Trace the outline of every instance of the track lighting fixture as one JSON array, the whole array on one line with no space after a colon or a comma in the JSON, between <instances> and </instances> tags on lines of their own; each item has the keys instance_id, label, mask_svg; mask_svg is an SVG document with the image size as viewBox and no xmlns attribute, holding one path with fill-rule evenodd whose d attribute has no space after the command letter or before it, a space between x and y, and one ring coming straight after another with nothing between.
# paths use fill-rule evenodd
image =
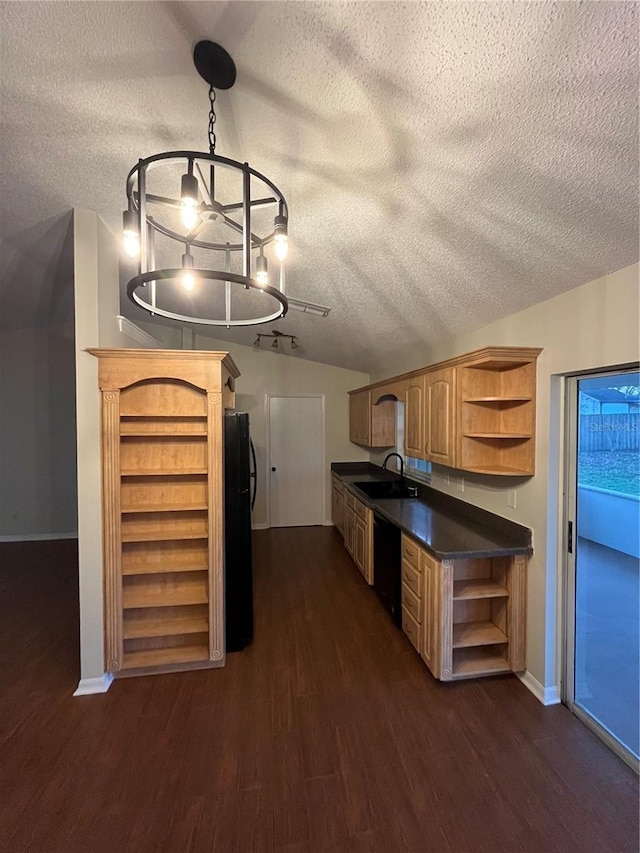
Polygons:
<instances>
[{"instance_id":1,"label":"track lighting fixture","mask_svg":"<svg viewBox=\"0 0 640 853\"><path fill-rule=\"evenodd\" d=\"M279 350L279 341L282 339L289 339L291 350L295 350L299 348L296 340L296 336L283 333L277 330L273 330L270 334L263 333L259 333L254 342L254 347L259 347L261 344L261 338L272 340L271 347Z\"/></svg>"}]
</instances>

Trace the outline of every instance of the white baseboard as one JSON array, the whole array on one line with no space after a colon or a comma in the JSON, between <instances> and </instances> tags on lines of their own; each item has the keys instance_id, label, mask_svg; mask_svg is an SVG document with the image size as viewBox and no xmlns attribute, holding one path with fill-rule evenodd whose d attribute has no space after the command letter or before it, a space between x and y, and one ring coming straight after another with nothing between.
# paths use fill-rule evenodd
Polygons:
<instances>
[{"instance_id":1,"label":"white baseboard","mask_svg":"<svg viewBox=\"0 0 640 853\"><path fill-rule=\"evenodd\" d=\"M561 702L558 686L545 687L526 670L523 674L515 673L521 681L544 706L548 706L558 704Z\"/></svg>"},{"instance_id":2,"label":"white baseboard","mask_svg":"<svg viewBox=\"0 0 640 853\"><path fill-rule=\"evenodd\" d=\"M323 522L323 526L334 526L334 525L333 521L329 519L330 520L326 520Z\"/></svg>"},{"instance_id":3,"label":"white baseboard","mask_svg":"<svg viewBox=\"0 0 640 853\"><path fill-rule=\"evenodd\" d=\"M39 541L55 540L76 539L78 538L78 533L77 532L61 533L30 534L0 535L0 543L6 542Z\"/></svg>"},{"instance_id":4,"label":"white baseboard","mask_svg":"<svg viewBox=\"0 0 640 853\"><path fill-rule=\"evenodd\" d=\"M270 525L265 522L261 522L263 523L252 523L252 529L254 530L258 530L269 529Z\"/></svg>"},{"instance_id":5,"label":"white baseboard","mask_svg":"<svg viewBox=\"0 0 640 853\"><path fill-rule=\"evenodd\" d=\"M76 690L72 696L79 696L103 693L107 692L113 680L113 675L110 673L105 673L103 676L83 679L81 679Z\"/></svg>"}]
</instances>

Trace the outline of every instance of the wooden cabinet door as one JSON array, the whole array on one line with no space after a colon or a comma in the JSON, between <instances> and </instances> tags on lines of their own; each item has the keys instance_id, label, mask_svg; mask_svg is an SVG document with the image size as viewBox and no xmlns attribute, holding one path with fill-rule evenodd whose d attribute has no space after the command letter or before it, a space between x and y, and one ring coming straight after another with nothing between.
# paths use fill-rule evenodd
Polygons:
<instances>
[{"instance_id":1,"label":"wooden cabinet door","mask_svg":"<svg viewBox=\"0 0 640 853\"><path fill-rule=\"evenodd\" d=\"M351 442L366 446L370 444L370 391L364 391L349 395L349 438Z\"/></svg>"},{"instance_id":2,"label":"wooden cabinet door","mask_svg":"<svg viewBox=\"0 0 640 853\"><path fill-rule=\"evenodd\" d=\"M436 678L440 678L439 629L440 614L439 599L439 575L440 567L437 561L425 552L420 551L420 562L422 577L422 604L423 608L422 625L422 641L421 656L432 673Z\"/></svg>"},{"instance_id":3,"label":"wooden cabinet door","mask_svg":"<svg viewBox=\"0 0 640 853\"><path fill-rule=\"evenodd\" d=\"M353 556L355 562L362 574L366 576L366 549L367 537L366 526L362 519L356 516L355 519Z\"/></svg>"},{"instance_id":4,"label":"wooden cabinet door","mask_svg":"<svg viewBox=\"0 0 640 853\"><path fill-rule=\"evenodd\" d=\"M332 519L335 527L344 537L344 495L342 489L338 486L334 484L332 487Z\"/></svg>"},{"instance_id":5,"label":"wooden cabinet door","mask_svg":"<svg viewBox=\"0 0 640 853\"><path fill-rule=\"evenodd\" d=\"M345 518L344 541L347 550L353 557L354 549L355 525L355 514L352 508L347 506L345 510Z\"/></svg>"},{"instance_id":6,"label":"wooden cabinet door","mask_svg":"<svg viewBox=\"0 0 640 853\"><path fill-rule=\"evenodd\" d=\"M441 370L429 372L425 376L425 440L424 444L426 460L445 465L455 468L455 368L446 368Z\"/></svg>"},{"instance_id":7,"label":"wooden cabinet door","mask_svg":"<svg viewBox=\"0 0 640 853\"><path fill-rule=\"evenodd\" d=\"M406 455L424 460L424 375L411 378L406 392L404 416L405 421L404 430L404 450Z\"/></svg>"}]
</instances>

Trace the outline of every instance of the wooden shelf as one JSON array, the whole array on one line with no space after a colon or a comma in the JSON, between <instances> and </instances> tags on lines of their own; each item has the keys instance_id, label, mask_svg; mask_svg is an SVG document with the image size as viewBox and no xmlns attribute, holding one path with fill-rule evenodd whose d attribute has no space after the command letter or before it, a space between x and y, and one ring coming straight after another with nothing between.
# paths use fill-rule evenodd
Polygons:
<instances>
[{"instance_id":1,"label":"wooden shelf","mask_svg":"<svg viewBox=\"0 0 640 853\"><path fill-rule=\"evenodd\" d=\"M132 534L123 533L121 541L125 543L164 541L182 540L200 540L209 538L207 533L189 532L179 533L158 531L151 533L130 533Z\"/></svg>"},{"instance_id":2,"label":"wooden shelf","mask_svg":"<svg viewBox=\"0 0 640 853\"><path fill-rule=\"evenodd\" d=\"M208 600L208 595L206 577L206 571L202 571L199 575L192 573L164 573L129 577L123 584L122 597L124 610L152 607L167 607L206 604Z\"/></svg>"},{"instance_id":3,"label":"wooden shelf","mask_svg":"<svg viewBox=\"0 0 640 853\"><path fill-rule=\"evenodd\" d=\"M145 437L164 438L201 437L206 437L206 432L202 429L196 429L176 431L172 432L164 431L134 430L120 430L120 438L126 438L130 437L135 438Z\"/></svg>"},{"instance_id":4,"label":"wooden shelf","mask_svg":"<svg viewBox=\"0 0 640 853\"><path fill-rule=\"evenodd\" d=\"M453 649L460 648L504 643L508 642L508 638L496 625L491 622L465 622L459 623L453 625Z\"/></svg>"},{"instance_id":5,"label":"wooden shelf","mask_svg":"<svg viewBox=\"0 0 640 853\"><path fill-rule=\"evenodd\" d=\"M206 474L207 470L206 467L200 467L196 468L147 469L135 468L137 469L122 469L120 473L122 477L126 477L137 476L141 477L156 476L174 476L179 477Z\"/></svg>"},{"instance_id":6,"label":"wooden shelf","mask_svg":"<svg viewBox=\"0 0 640 853\"><path fill-rule=\"evenodd\" d=\"M146 649L124 652L122 668L124 670L166 665L205 661L209 659L209 650L207 645L200 644L191 646L180 646L172 648Z\"/></svg>"},{"instance_id":7,"label":"wooden shelf","mask_svg":"<svg viewBox=\"0 0 640 853\"><path fill-rule=\"evenodd\" d=\"M502 466L498 465L482 467L478 466L465 465L464 470L472 473L487 474L491 474L499 476L531 476L531 471L529 470L510 468L506 466Z\"/></svg>"},{"instance_id":8,"label":"wooden shelf","mask_svg":"<svg viewBox=\"0 0 640 853\"><path fill-rule=\"evenodd\" d=\"M506 652L506 646L483 646L485 647L459 649L454 652L453 663L453 678L463 678L497 674L510 671L509 663L505 656Z\"/></svg>"},{"instance_id":9,"label":"wooden shelf","mask_svg":"<svg viewBox=\"0 0 640 853\"><path fill-rule=\"evenodd\" d=\"M172 512L189 511L206 510L207 506L206 502L200 502L191 504L182 503L178 504L166 504L121 506L121 513L124 514L158 512Z\"/></svg>"},{"instance_id":10,"label":"wooden shelf","mask_svg":"<svg viewBox=\"0 0 640 853\"><path fill-rule=\"evenodd\" d=\"M186 613L179 616L172 614L165 616L161 614L161 609L144 609L127 611L123 617L123 636L124 640L131 639L173 636L187 634L204 633L208 631L208 621L206 608L198 605L193 614Z\"/></svg>"},{"instance_id":11,"label":"wooden shelf","mask_svg":"<svg viewBox=\"0 0 640 853\"><path fill-rule=\"evenodd\" d=\"M202 564L195 563L182 565L178 563L169 562L165 565L153 564L141 564L130 567L123 567L122 571L122 575L126 577L133 577L152 574L185 574L189 573L207 571L207 567L206 563Z\"/></svg>"},{"instance_id":12,"label":"wooden shelf","mask_svg":"<svg viewBox=\"0 0 640 853\"><path fill-rule=\"evenodd\" d=\"M533 398L530 396L476 396L474 397L468 397L463 399L463 402L468 403L519 403L530 402Z\"/></svg>"},{"instance_id":13,"label":"wooden shelf","mask_svg":"<svg viewBox=\"0 0 640 853\"><path fill-rule=\"evenodd\" d=\"M492 440L497 439L501 440L505 439L526 440L530 439L533 436L529 433L513 433L481 432L466 432L462 435L467 438L488 439Z\"/></svg>"},{"instance_id":14,"label":"wooden shelf","mask_svg":"<svg viewBox=\"0 0 640 853\"><path fill-rule=\"evenodd\" d=\"M453 600L459 600L489 598L500 598L509 596L509 591L504 587L491 579L468 579L453 582Z\"/></svg>"}]
</instances>

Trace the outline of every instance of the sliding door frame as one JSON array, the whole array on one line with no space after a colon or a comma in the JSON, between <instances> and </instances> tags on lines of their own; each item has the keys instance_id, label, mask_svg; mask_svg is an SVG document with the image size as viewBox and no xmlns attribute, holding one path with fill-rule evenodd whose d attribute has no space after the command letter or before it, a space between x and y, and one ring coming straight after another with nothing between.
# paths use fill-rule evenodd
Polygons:
<instances>
[{"instance_id":1,"label":"sliding door frame","mask_svg":"<svg viewBox=\"0 0 640 853\"><path fill-rule=\"evenodd\" d=\"M613 734L575 702L576 557L577 543L578 420L579 415L578 383L582 379L611 376L638 370L638 364L630 364L614 368L610 367L565 376L564 391L564 415L565 431L564 454L564 519L562 539L563 554L562 567L562 610L561 617L563 628L561 675L561 701L589 728L609 746L617 755L638 773L639 769L638 760ZM570 551L570 537L572 547Z\"/></svg>"}]
</instances>

